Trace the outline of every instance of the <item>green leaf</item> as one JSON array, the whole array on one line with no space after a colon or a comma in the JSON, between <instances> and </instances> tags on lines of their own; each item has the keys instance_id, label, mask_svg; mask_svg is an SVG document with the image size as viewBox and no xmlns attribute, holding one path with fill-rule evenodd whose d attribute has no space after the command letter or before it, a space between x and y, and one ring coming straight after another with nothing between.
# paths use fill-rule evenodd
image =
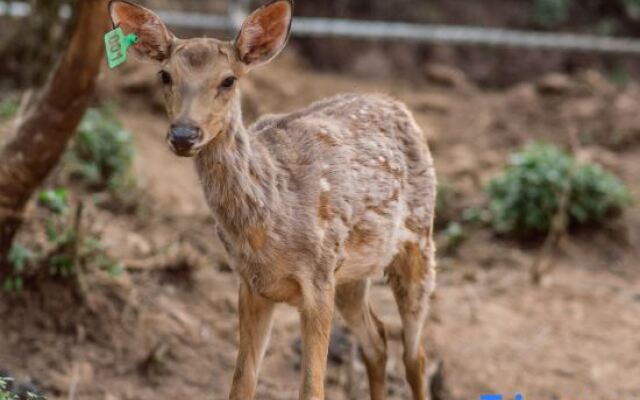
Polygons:
<instances>
[{"instance_id":1,"label":"green leaf","mask_svg":"<svg viewBox=\"0 0 640 400\"><path fill-rule=\"evenodd\" d=\"M38 200L40 204L47 208L52 212L59 215L66 213L69 207L68 200L68 193L67 189L63 188L56 188L58 189L41 191L38 196Z\"/></svg>"},{"instance_id":2,"label":"green leaf","mask_svg":"<svg viewBox=\"0 0 640 400\"><path fill-rule=\"evenodd\" d=\"M123 266L121 263L117 262L118 263L111 263L107 268L107 270L110 276L115 277L121 276L124 270Z\"/></svg>"},{"instance_id":3,"label":"green leaf","mask_svg":"<svg viewBox=\"0 0 640 400\"><path fill-rule=\"evenodd\" d=\"M12 264L14 273L20 273L24 270L27 263L35 257L33 251L28 248L17 243L14 243L10 249L8 255L8 261Z\"/></svg>"}]
</instances>

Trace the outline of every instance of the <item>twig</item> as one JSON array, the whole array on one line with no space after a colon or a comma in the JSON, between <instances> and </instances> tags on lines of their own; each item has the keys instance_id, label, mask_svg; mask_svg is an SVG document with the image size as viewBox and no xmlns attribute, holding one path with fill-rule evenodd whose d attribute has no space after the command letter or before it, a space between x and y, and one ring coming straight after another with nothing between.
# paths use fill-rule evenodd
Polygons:
<instances>
[{"instance_id":1,"label":"twig","mask_svg":"<svg viewBox=\"0 0 640 400\"><path fill-rule=\"evenodd\" d=\"M572 181L575 175L578 163L578 154L580 150L580 146L575 129L569 129L568 133L573 160L571 164L565 181L562 190L559 195L558 205L558 209L552 219L551 228L547 236L540 252L531 266L530 271L530 276L532 284L539 285L546 274L548 274L553 268L553 255L562 239L567 236L567 231L569 220L569 209L572 187Z\"/></svg>"},{"instance_id":2,"label":"twig","mask_svg":"<svg viewBox=\"0 0 640 400\"><path fill-rule=\"evenodd\" d=\"M82 219L84 208L84 204L82 200L80 200L77 206L72 228L73 229L74 239L71 245L70 253L71 263L75 268L75 273L76 281L82 297L86 299L88 291L85 282L82 267L79 262L79 258L80 248L83 244L84 238L84 234L82 224Z\"/></svg>"},{"instance_id":3,"label":"twig","mask_svg":"<svg viewBox=\"0 0 640 400\"><path fill-rule=\"evenodd\" d=\"M71 245L70 254L72 263L75 265L78 260L79 248L81 245L83 238L82 225L81 223L84 206L82 200L80 200L77 206L73 221L72 230L74 237L74 239Z\"/></svg>"},{"instance_id":4,"label":"twig","mask_svg":"<svg viewBox=\"0 0 640 400\"><path fill-rule=\"evenodd\" d=\"M73 400L75 398L75 394L78 381L79 369L78 363L74 363L72 375L72 380L71 380L67 399L69 400Z\"/></svg>"}]
</instances>

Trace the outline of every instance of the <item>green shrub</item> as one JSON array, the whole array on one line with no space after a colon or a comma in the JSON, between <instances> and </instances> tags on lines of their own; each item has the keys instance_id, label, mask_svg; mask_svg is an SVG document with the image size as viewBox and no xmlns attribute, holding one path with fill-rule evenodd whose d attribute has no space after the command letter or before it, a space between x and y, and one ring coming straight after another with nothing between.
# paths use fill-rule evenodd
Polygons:
<instances>
[{"instance_id":1,"label":"green shrub","mask_svg":"<svg viewBox=\"0 0 640 400\"><path fill-rule=\"evenodd\" d=\"M125 188L132 182L131 170L133 158L132 139L130 133L124 130L110 110L93 108L88 110L80 124L76 137L66 156L67 165L72 177L80 178L92 188L98 190L115 190Z\"/></svg>"},{"instance_id":2,"label":"green shrub","mask_svg":"<svg viewBox=\"0 0 640 400\"><path fill-rule=\"evenodd\" d=\"M502 174L490 182L487 188L493 227L498 232L522 236L549 232L554 215L558 212L559 202L575 160L565 152L550 144L539 143L529 147L523 151L512 155L510 163ZM610 216L622 210L630 201L630 193L620 180L597 165L587 164L576 166L570 183L571 187L568 209L568 223L575 225L595 225L603 223Z\"/></svg>"},{"instance_id":3,"label":"green shrub","mask_svg":"<svg viewBox=\"0 0 640 400\"><path fill-rule=\"evenodd\" d=\"M544 27L552 27L567 21L569 17L569 12L571 4L571 0L535 0L534 7L534 19L536 23Z\"/></svg>"}]
</instances>

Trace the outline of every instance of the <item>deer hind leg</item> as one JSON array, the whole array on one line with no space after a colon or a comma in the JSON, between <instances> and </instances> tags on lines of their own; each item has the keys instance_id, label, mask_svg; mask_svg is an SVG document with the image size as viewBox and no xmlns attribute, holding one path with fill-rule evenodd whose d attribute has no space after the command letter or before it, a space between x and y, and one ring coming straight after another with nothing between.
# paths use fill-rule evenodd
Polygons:
<instances>
[{"instance_id":1,"label":"deer hind leg","mask_svg":"<svg viewBox=\"0 0 640 400\"><path fill-rule=\"evenodd\" d=\"M264 354L271 328L273 312L275 307L273 302L260 296L252 291L246 283L241 283L239 295L239 347L234 376L229 398L233 400L248 400L254 398L257 380L258 370Z\"/></svg>"},{"instance_id":2,"label":"deer hind leg","mask_svg":"<svg viewBox=\"0 0 640 400\"><path fill-rule=\"evenodd\" d=\"M407 380L411 388L414 400L426 400L426 357L421 341L422 330L427 312L429 298L435 284L435 267L434 246L430 236L426 246L422 247L416 243L406 242L386 270L388 282L393 291L398 307L403 326L402 336L404 348L403 358Z\"/></svg>"},{"instance_id":3,"label":"deer hind leg","mask_svg":"<svg viewBox=\"0 0 640 400\"><path fill-rule=\"evenodd\" d=\"M336 305L340 313L359 343L361 353L365 362L369 382L371 400L384 400L386 396L385 371L387 355L386 354L387 344L384 324L375 315L368 301L369 281L365 280L343 284L337 287L336 296Z\"/></svg>"}]
</instances>

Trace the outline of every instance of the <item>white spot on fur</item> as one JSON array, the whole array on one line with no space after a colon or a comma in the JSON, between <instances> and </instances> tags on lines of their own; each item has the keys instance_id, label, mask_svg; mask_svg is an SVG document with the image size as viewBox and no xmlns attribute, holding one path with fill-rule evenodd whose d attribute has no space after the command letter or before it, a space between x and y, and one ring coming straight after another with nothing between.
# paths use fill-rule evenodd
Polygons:
<instances>
[{"instance_id":1,"label":"white spot on fur","mask_svg":"<svg viewBox=\"0 0 640 400\"><path fill-rule=\"evenodd\" d=\"M331 187L331 186L325 177L320 180L320 185L323 192L327 192L330 191Z\"/></svg>"}]
</instances>

